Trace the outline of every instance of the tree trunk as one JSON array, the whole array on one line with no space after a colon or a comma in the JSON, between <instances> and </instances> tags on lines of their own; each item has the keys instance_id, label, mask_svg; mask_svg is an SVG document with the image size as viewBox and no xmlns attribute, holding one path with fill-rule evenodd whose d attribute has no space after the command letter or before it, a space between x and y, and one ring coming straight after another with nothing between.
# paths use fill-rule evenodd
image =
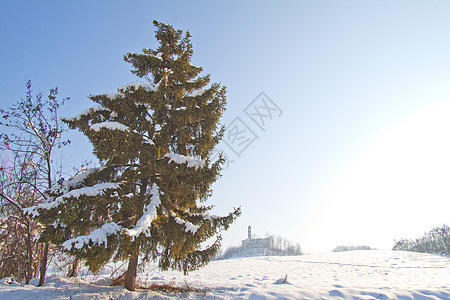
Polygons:
<instances>
[{"instance_id":1,"label":"tree trunk","mask_svg":"<svg viewBox=\"0 0 450 300\"><path fill-rule=\"evenodd\" d=\"M136 280L137 270L139 251L140 246L138 241L134 241L133 246L134 246L130 256L128 267L126 274L124 286L127 289L131 291L135 291L136 287ZM138 206L136 217L137 221L143 214L144 203L142 200L144 196L147 189L148 179L143 179L140 192L140 196L141 201L139 201Z\"/></svg>"},{"instance_id":2,"label":"tree trunk","mask_svg":"<svg viewBox=\"0 0 450 300\"><path fill-rule=\"evenodd\" d=\"M42 253L43 251L43 247L41 243L36 243L35 254L36 252L36 257L34 261L33 270L33 278L37 278L39 273L39 268L41 260Z\"/></svg>"},{"instance_id":3,"label":"tree trunk","mask_svg":"<svg viewBox=\"0 0 450 300\"><path fill-rule=\"evenodd\" d=\"M124 287L130 291L135 291L136 287L136 277L137 271L138 257L138 253L134 252L130 257L124 285Z\"/></svg>"},{"instance_id":4,"label":"tree trunk","mask_svg":"<svg viewBox=\"0 0 450 300\"><path fill-rule=\"evenodd\" d=\"M75 258L75 259L71 266L67 275L69 277L76 277L77 275L80 263L80 260L77 258Z\"/></svg>"},{"instance_id":5,"label":"tree trunk","mask_svg":"<svg viewBox=\"0 0 450 300\"><path fill-rule=\"evenodd\" d=\"M16 281L20 281L20 279L22 275L22 263L20 262L20 258L19 260L17 272L17 275L15 279Z\"/></svg>"},{"instance_id":6,"label":"tree trunk","mask_svg":"<svg viewBox=\"0 0 450 300\"><path fill-rule=\"evenodd\" d=\"M45 280L46 271L47 265L48 252L49 244L47 241L44 246L44 251L43 256L41 261L40 270L40 277L38 286L42 286L44 284Z\"/></svg>"},{"instance_id":7,"label":"tree trunk","mask_svg":"<svg viewBox=\"0 0 450 300\"><path fill-rule=\"evenodd\" d=\"M18 281L20 281L22 277L23 264L22 255L21 257L22 249L20 246L20 242L19 231L16 221L15 226L15 232L16 240L18 244L17 251L16 256L17 254L17 273L15 277L17 278L14 278ZM13 275L14 273L10 274Z\"/></svg>"},{"instance_id":8,"label":"tree trunk","mask_svg":"<svg viewBox=\"0 0 450 300\"><path fill-rule=\"evenodd\" d=\"M32 250L31 239L30 224L31 223L27 222L27 233L26 238L27 258L27 265L26 280L26 284L29 284L30 280L32 276L32 271L33 255Z\"/></svg>"},{"instance_id":9,"label":"tree trunk","mask_svg":"<svg viewBox=\"0 0 450 300\"><path fill-rule=\"evenodd\" d=\"M45 280L47 264L48 256L49 242L46 242L44 246L43 256L41 261L40 270L40 277L38 286L42 286L44 284ZM51 189L52 185L51 180L51 163L50 165L51 157L51 153L46 153L46 157L45 155L47 166L47 173L48 189Z\"/></svg>"}]
</instances>

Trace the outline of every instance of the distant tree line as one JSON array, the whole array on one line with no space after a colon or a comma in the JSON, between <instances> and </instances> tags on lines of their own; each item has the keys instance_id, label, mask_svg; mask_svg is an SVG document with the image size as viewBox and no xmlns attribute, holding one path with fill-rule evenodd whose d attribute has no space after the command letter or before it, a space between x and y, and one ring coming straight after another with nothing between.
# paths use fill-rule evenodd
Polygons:
<instances>
[{"instance_id":1,"label":"distant tree line","mask_svg":"<svg viewBox=\"0 0 450 300\"><path fill-rule=\"evenodd\" d=\"M219 251L214 260L228 259L233 257L248 256L261 256L265 255L282 256L295 256L304 254L301 247L298 243L294 243L287 239L281 236L277 235L268 235L267 237L273 240L272 248L268 249L260 249L260 251L254 251L252 252L245 248L241 246L233 246L229 247L224 251Z\"/></svg>"},{"instance_id":2,"label":"distant tree line","mask_svg":"<svg viewBox=\"0 0 450 300\"><path fill-rule=\"evenodd\" d=\"M427 232L421 237L414 239L401 239L395 242L393 250L397 250L418 252L425 253L437 253L441 254L450 255L450 228L448 225L444 225L441 227L436 227Z\"/></svg>"},{"instance_id":3,"label":"distant tree line","mask_svg":"<svg viewBox=\"0 0 450 300\"><path fill-rule=\"evenodd\" d=\"M346 251L363 250L377 250L368 246L362 245L359 246L338 246L332 250L334 251L332 252L342 252Z\"/></svg>"}]
</instances>

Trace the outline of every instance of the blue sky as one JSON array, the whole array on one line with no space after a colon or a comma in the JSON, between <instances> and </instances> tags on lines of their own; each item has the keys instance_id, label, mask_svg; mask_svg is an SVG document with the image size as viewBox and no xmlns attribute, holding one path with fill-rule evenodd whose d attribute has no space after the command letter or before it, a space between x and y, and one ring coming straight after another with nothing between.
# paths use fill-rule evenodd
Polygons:
<instances>
[{"instance_id":1,"label":"blue sky","mask_svg":"<svg viewBox=\"0 0 450 300\"><path fill-rule=\"evenodd\" d=\"M224 214L236 206L242 206L243 215L223 236L225 246L237 244L246 237L247 226L252 225L254 234L278 233L299 244L308 252L328 251L341 244L364 244L380 248L391 248L395 238L416 236L432 227L448 223L450 166L450 144L448 140L450 104L450 38L448 34L450 3L445 1L138 1L2 1L0 12L0 72L1 106L6 107L25 95L25 80L32 80L35 92L57 86L61 95L72 99L63 109L62 115L73 116L91 105L87 95L115 91L117 87L136 80L122 58L125 53L156 47L152 23L154 19L191 32L194 49L193 63L204 68L214 81L228 86L228 106L222 122L230 125L238 117L259 137L238 156L225 144L221 146L232 161L215 187L212 199L218 214ZM262 131L244 111L262 91L283 111L266 122ZM68 172L84 158L92 158L92 147L81 134L71 131L72 144L59 159L65 161Z\"/></svg>"}]
</instances>

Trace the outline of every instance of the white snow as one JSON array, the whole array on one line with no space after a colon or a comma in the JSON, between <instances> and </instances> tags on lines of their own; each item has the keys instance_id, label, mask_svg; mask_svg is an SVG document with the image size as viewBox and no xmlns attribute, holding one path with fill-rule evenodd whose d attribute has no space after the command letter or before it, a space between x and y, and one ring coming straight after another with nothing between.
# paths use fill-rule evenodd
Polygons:
<instances>
[{"instance_id":1,"label":"white snow","mask_svg":"<svg viewBox=\"0 0 450 300\"><path fill-rule=\"evenodd\" d=\"M152 222L156 219L157 215L157 208L161 203L160 199L160 195L159 188L156 183L154 183L150 192L152 196L149 203L146 207L143 215L137 222L133 229L127 229L126 232L129 236L134 237L138 236L143 232L147 237L151 235L149 230Z\"/></svg>"},{"instance_id":2,"label":"white snow","mask_svg":"<svg viewBox=\"0 0 450 300\"><path fill-rule=\"evenodd\" d=\"M220 216L216 215L211 215L208 213L204 214L203 213L203 218L206 220L208 220L212 222L213 219L217 219L221 218Z\"/></svg>"},{"instance_id":3,"label":"white snow","mask_svg":"<svg viewBox=\"0 0 450 300\"><path fill-rule=\"evenodd\" d=\"M118 122L112 121L104 121L106 122L97 123L90 126L90 129L96 131L97 133L100 129L105 128L111 130L129 131L129 127L125 125Z\"/></svg>"},{"instance_id":4,"label":"white snow","mask_svg":"<svg viewBox=\"0 0 450 300\"><path fill-rule=\"evenodd\" d=\"M154 57L162 61L163 60L162 57L162 53L160 52L158 52Z\"/></svg>"},{"instance_id":5,"label":"white snow","mask_svg":"<svg viewBox=\"0 0 450 300\"><path fill-rule=\"evenodd\" d=\"M188 232L190 231L193 234L195 234L199 228L199 227L195 225L188 221L186 221L177 216L176 215L176 214L172 212L171 215L175 220L177 224L184 225L185 227L185 231Z\"/></svg>"},{"instance_id":6,"label":"white snow","mask_svg":"<svg viewBox=\"0 0 450 300\"><path fill-rule=\"evenodd\" d=\"M205 92L205 90L201 89L196 91L195 91L189 94L190 97L200 96L204 94Z\"/></svg>"},{"instance_id":7,"label":"white snow","mask_svg":"<svg viewBox=\"0 0 450 300\"><path fill-rule=\"evenodd\" d=\"M153 86L154 90L158 90L160 86L163 79L162 77L154 86L154 88Z\"/></svg>"},{"instance_id":8,"label":"white snow","mask_svg":"<svg viewBox=\"0 0 450 300\"><path fill-rule=\"evenodd\" d=\"M84 246L89 244L91 242L98 245L103 244L107 247L107 236L119 232L122 228L114 222L113 222L102 225L102 227L94 230L87 236L79 236L75 238L65 241L62 245L64 249L69 251L73 248L80 249Z\"/></svg>"},{"instance_id":9,"label":"white snow","mask_svg":"<svg viewBox=\"0 0 450 300\"><path fill-rule=\"evenodd\" d=\"M114 100L118 98L118 96L122 93L105 93L102 95L104 95L111 100Z\"/></svg>"},{"instance_id":10,"label":"white snow","mask_svg":"<svg viewBox=\"0 0 450 300\"><path fill-rule=\"evenodd\" d=\"M194 213L189 215L194 216L200 216L205 220L209 220L211 222L214 220L212 219L217 219L221 218L220 216L216 215L212 215L208 213Z\"/></svg>"},{"instance_id":11,"label":"white snow","mask_svg":"<svg viewBox=\"0 0 450 300\"><path fill-rule=\"evenodd\" d=\"M141 87L147 90L153 90L153 89L152 85L146 82L132 82L130 83L129 83L119 87L118 90L122 90L124 91L131 87L134 87L135 89L136 90L140 88Z\"/></svg>"},{"instance_id":12,"label":"white snow","mask_svg":"<svg viewBox=\"0 0 450 300\"><path fill-rule=\"evenodd\" d=\"M175 294L142 290L130 292L121 287L106 286L111 270L116 269L114 264L101 270L100 275L88 275L84 270L82 278L67 278L50 274L44 286L37 288L37 279L30 285L22 287L18 284L8 284L10 278L0 281L0 299L120 299L124 300L139 299L310 299L430 299L450 299L450 282L449 277L450 257L409 252L381 250L365 250L334 253L281 257L272 256L234 259L212 262L205 267L186 276L180 272L170 271L159 271L155 265L148 265L138 276L137 281L147 284L157 283L161 284L168 283L182 287L188 285L194 288L203 289L204 293Z\"/></svg>"},{"instance_id":13,"label":"white snow","mask_svg":"<svg viewBox=\"0 0 450 300\"><path fill-rule=\"evenodd\" d=\"M155 145L155 144L152 139L145 137L144 136L144 140L143 143L146 144Z\"/></svg>"},{"instance_id":14,"label":"white snow","mask_svg":"<svg viewBox=\"0 0 450 300\"><path fill-rule=\"evenodd\" d=\"M134 87L135 90L137 90L141 87L149 91L153 90L154 89L151 84L150 84L146 82L132 82L121 86L117 89L118 91L119 92L108 94L106 93L102 95L104 95L108 98L112 100L113 100L119 97L119 95L123 95L123 92L127 90L128 88L133 87Z\"/></svg>"},{"instance_id":15,"label":"white snow","mask_svg":"<svg viewBox=\"0 0 450 300\"><path fill-rule=\"evenodd\" d=\"M169 159L169 163L173 161L174 162L178 164L182 164L187 163L187 167L194 167L196 171L198 168L202 168L206 165L205 161L199 158L191 157L173 153L167 153L164 157Z\"/></svg>"},{"instance_id":16,"label":"white snow","mask_svg":"<svg viewBox=\"0 0 450 300\"><path fill-rule=\"evenodd\" d=\"M105 110L106 109L102 106L97 104L82 111L81 113L74 117L61 117L61 120L71 121L76 120L80 120L82 117L87 115L93 112L101 110Z\"/></svg>"},{"instance_id":17,"label":"white snow","mask_svg":"<svg viewBox=\"0 0 450 300\"><path fill-rule=\"evenodd\" d=\"M64 202L65 199L72 198L78 198L81 196L92 196L103 195L105 190L110 189L118 189L121 185L118 183L100 183L90 187L84 187L77 189L72 190L62 195L55 198L51 201L47 203L41 203L36 206L32 206L24 209L24 212L31 215L36 216L39 214L37 209L43 209L48 210L58 206L59 205Z\"/></svg>"},{"instance_id":18,"label":"white snow","mask_svg":"<svg viewBox=\"0 0 450 300\"><path fill-rule=\"evenodd\" d=\"M61 184L54 184L50 190L52 193L67 193L71 187L74 187L83 182L87 177L93 173L102 169L103 168L89 168L91 169L86 169L82 172L79 174L68 180L64 180Z\"/></svg>"}]
</instances>

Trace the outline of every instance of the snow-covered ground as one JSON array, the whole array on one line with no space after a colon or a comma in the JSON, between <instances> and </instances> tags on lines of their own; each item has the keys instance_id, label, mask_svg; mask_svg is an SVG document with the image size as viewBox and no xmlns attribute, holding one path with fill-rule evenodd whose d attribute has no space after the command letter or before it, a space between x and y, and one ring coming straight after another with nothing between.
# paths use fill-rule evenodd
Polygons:
<instances>
[{"instance_id":1,"label":"snow-covered ground","mask_svg":"<svg viewBox=\"0 0 450 300\"><path fill-rule=\"evenodd\" d=\"M0 299L137 299L450 299L450 257L428 254L396 251L366 250L324 254L318 254L290 257L262 257L242 258L211 262L208 266L187 276L177 272L162 272L153 267L149 267L141 273L139 280L149 283L167 283L204 289L203 293L179 294L167 294L145 290L130 292L120 287L112 287L105 285L107 274L100 276L85 275L75 279L62 278L55 275L49 277L45 286L38 288L32 285L22 287L17 284L7 284L3 278L0 285ZM287 275L287 281L283 282Z\"/></svg>"}]
</instances>

